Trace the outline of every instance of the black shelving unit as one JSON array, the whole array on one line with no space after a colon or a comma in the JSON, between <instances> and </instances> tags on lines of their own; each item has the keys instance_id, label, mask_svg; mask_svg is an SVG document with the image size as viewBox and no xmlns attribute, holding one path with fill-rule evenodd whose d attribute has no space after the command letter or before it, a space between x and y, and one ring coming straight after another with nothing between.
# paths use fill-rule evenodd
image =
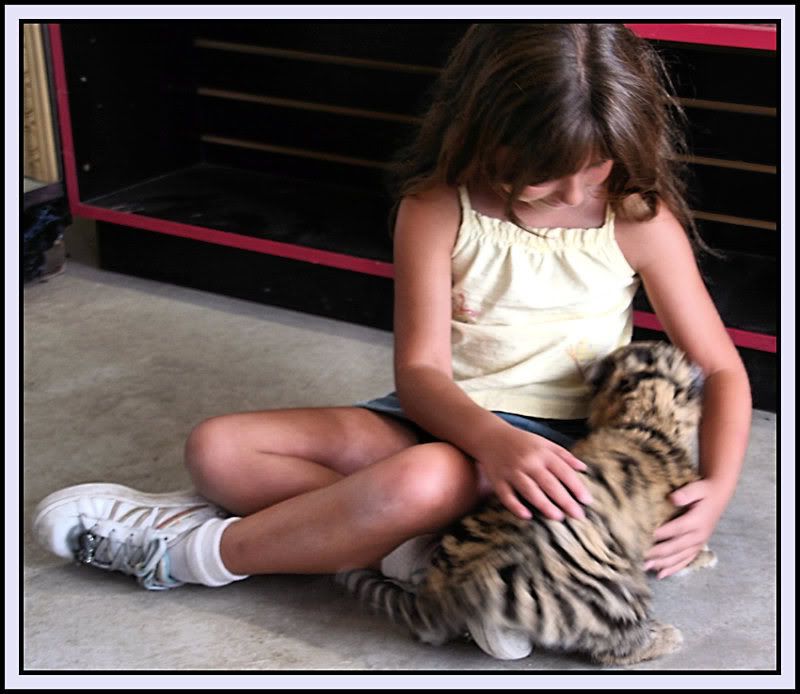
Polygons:
<instances>
[{"instance_id":1,"label":"black shelving unit","mask_svg":"<svg viewBox=\"0 0 800 694\"><path fill-rule=\"evenodd\" d=\"M391 203L384 190L386 162L417 125L428 91L450 50L466 29L466 22L129 21L51 24L66 178L72 214L98 220L100 259L105 267L390 329L392 304L391 243L387 223ZM691 124L692 206L705 239L726 254L726 259L705 258L702 265L710 291L750 371L756 407L775 410L777 400L778 208L778 55L773 45L777 28L712 26L698 35L697 25L631 25L651 40L665 59ZM636 337L660 336L645 295L640 292L635 301Z\"/></svg>"}]
</instances>

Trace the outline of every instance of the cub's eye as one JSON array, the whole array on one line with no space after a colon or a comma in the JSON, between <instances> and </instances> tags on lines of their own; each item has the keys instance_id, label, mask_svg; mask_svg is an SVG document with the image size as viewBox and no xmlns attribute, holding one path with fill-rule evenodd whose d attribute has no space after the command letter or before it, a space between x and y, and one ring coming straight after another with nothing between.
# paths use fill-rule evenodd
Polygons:
<instances>
[{"instance_id":1,"label":"cub's eye","mask_svg":"<svg viewBox=\"0 0 800 694\"><path fill-rule=\"evenodd\" d=\"M630 392L634 390L636 386L636 382L634 379L627 377L623 377L618 383L618 390L621 392L626 393Z\"/></svg>"}]
</instances>

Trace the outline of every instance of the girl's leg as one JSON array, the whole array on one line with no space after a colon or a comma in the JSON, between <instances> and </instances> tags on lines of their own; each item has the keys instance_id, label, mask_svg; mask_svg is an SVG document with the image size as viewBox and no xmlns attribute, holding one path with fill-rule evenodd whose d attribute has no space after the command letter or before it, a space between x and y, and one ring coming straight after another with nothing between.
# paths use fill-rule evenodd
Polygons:
<instances>
[{"instance_id":1,"label":"girl's leg","mask_svg":"<svg viewBox=\"0 0 800 694\"><path fill-rule=\"evenodd\" d=\"M249 515L278 502L333 483L372 463L390 456L417 443L417 435L399 421L362 408L328 408L281 410L227 415L205 420L192 431L186 443L186 464L198 493L237 515Z\"/></svg>"},{"instance_id":2,"label":"girl's leg","mask_svg":"<svg viewBox=\"0 0 800 694\"><path fill-rule=\"evenodd\" d=\"M209 420L196 428L187 444L187 465L204 498L175 494L147 494L116 485L91 484L60 490L41 501L35 513L34 530L41 543L55 554L103 568L133 574L147 588L164 589L190 581L219 586L252 573L293 572L326 573L374 564L406 539L440 529L470 509L479 500L480 478L476 466L455 448L443 442L415 446L416 436L403 424L360 408L235 415ZM235 514L224 522L209 498Z\"/></svg>"},{"instance_id":3,"label":"girl's leg","mask_svg":"<svg viewBox=\"0 0 800 694\"><path fill-rule=\"evenodd\" d=\"M223 532L219 554L227 569L234 574L287 573L330 573L372 565L404 541L412 537L441 529L470 510L480 498L479 476L475 465L454 447L446 443L429 443L408 448L324 487L292 497L231 524Z\"/></svg>"},{"instance_id":4,"label":"girl's leg","mask_svg":"<svg viewBox=\"0 0 800 694\"><path fill-rule=\"evenodd\" d=\"M320 408L246 413L217 417L201 423L190 435L186 448L186 463L197 489L204 496L243 518L225 529L219 550L224 565L234 574L267 573L322 573L375 564L403 541L420 534L438 530L470 509L478 499L477 473L474 464L452 446L444 443L416 445L417 435L399 421L362 408Z\"/></svg>"}]
</instances>

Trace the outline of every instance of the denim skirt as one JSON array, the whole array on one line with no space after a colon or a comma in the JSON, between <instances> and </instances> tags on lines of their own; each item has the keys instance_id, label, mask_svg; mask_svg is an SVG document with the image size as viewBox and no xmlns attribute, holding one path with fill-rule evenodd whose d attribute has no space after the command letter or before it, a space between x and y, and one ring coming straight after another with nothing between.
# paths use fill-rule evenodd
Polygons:
<instances>
[{"instance_id":1,"label":"denim skirt","mask_svg":"<svg viewBox=\"0 0 800 694\"><path fill-rule=\"evenodd\" d=\"M527 432L539 435L552 441L565 448L569 449L577 440L586 436L589 431L586 419L553 419L533 417L493 410L494 414L514 426ZM364 408L402 420L407 425L414 429L422 442L436 441L434 437L410 420L404 412L397 396L394 392L379 398L355 403L355 406Z\"/></svg>"}]
</instances>

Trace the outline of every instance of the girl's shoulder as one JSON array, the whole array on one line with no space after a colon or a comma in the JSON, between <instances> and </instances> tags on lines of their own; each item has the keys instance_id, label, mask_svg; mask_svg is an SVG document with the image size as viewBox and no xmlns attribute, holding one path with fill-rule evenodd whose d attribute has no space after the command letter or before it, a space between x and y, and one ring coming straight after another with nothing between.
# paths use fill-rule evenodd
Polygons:
<instances>
[{"instance_id":1,"label":"girl's shoulder","mask_svg":"<svg viewBox=\"0 0 800 694\"><path fill-rule=\"evenodd\" d=\"M442 184L438 184L434 186L413 194L406 195L401 201L401 206L419 213L426 214L459 213L460 207L459 192L457 188Z\"/></svg>"},{"instance_id":2,"label":"girl's shoulder","mask_svg":"<svg viewBox=\"0 0 800 694\"><path fill-rule=\"evenodd\" d=\"M451 274L451 256L457 240L460 223L460 214L457 193L441 186L403 197L398 208L394 228L393 251L395 291L398 304L408 310L429 300L431 296L438 297L437 303L441 302L445 292L449 298L449 284L447 280Z\"/></svg>"},{"instance_id":3,"label":"girl's shoulder","mask_svg":"<svg viewBox=\"0 0 800 694\"><path fill-rule=\"evenodd\" d=\"M454 241L461 222L461 207L458 189L444 185L437 185L423 191L402 197L398 210L395 233L411 233L415 235L435 235L440 238L444 236Z\"/></svg>"},{"instance_id":4,"label":"girl's shoulder","mask_svg":"<svg viewBox=\"0 0 800 694\"><path fill-rule=\"evenodd\" d=\"M683 247L689 243L687 234L674 214L665 203L659 202L655 215L651 215L649 208L639 195L632 195L625 199L617 211L615 218L615 234L616 240L627 261L634 269L638 270L656 258L667 262L677 246Z\"/></svg>"}]
</instances>

